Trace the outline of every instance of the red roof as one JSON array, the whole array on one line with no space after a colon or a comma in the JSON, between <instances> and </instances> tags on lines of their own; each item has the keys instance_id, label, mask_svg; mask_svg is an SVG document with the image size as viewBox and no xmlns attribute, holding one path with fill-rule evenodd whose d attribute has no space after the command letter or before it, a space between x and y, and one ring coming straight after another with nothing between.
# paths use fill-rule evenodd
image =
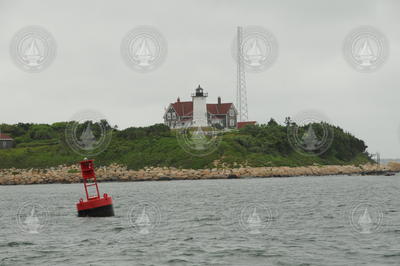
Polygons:
<instances>
[{"instance_id":1,"label":"red roof","mask_svg":"<svg viewBox=\"0 0 400 266\"><path fill-rule=\"evenodd\" d=\"M193 110L193 102L189 101L191 102L176 102L172 104L173 107L179 116L192 116ZM220 104L207 104L207 112L211 114L227 114L232 105L232 103L222 103Z\"/></svg>"},{"instance_id":2,"label":"red roof","mask_svg":"<svg viewBox=\"0 0 400 266\"><path fill-rule=\"evenodd\" d=\"M256 123L256 121L247 121L243 122L239 122L237 123L237 127L238 129L242 128L247 125L255 125Z\"/></svg>"},{"instance_id":3,"label":"red roof","mask_svg":"<svg viewBox=\"0 0 400 266\"><path fill-rule=\"evenodd\" d=\"M0 140L14 140L9 136L5 134L1 133L0 133Z\"/></svg>"},{"instance_id":4,"label":"red roof","mask_svg":"<svg viewBox=\"0 0 400 266\"><path fill-rule=\"evenodd\" d=\"M189 101L191 102L176 102L172 104L173 107L177 113L178 116L191 116L193 111L193 102Z\"/></svg>"},{"instance_id":5,"label":"red roof","mask_svg":"<svg viewBox=\"0 0 400 266\"><path fill-rule=\"evenodd\" d=\"M227 114L232 105L232 103L223 103L219 104L207 104L207 109L208 113L213 114Z\"/></svg>"}]
</instances>

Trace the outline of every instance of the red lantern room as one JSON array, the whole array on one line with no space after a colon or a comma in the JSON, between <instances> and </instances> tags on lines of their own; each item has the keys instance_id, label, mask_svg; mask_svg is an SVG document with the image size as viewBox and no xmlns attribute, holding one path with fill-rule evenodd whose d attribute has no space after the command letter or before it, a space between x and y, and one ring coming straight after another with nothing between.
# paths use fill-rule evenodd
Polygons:
<instances>
[{"instance_id":1,"label":"red lantern room","mask_svg":"<svg viewBox=\"0 0 400 266\"><path fill-rule=\"evenodd\" d=\"M86 196L86 202L81 197L80 202L76 204L78 212L78 217L87 217L85 216L94 217L103 217L114 216L114 212L112 202L112 198L105 193L103 194L103 198L100 197L100 195L95 173L93 160L89 160L85 159L84 161L80 162L83 180Z\"/></svg>"}]
</instances>

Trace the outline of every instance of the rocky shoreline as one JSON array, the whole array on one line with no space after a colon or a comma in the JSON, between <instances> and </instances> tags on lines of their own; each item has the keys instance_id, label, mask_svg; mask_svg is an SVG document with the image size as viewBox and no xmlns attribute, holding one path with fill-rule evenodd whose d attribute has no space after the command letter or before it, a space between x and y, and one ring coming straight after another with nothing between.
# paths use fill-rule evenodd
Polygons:
<instances>
[{"instance_id":1,"label":"rocky shoreline","mask_svg":"<svg viewBox=\"0 0 400 266\"><path fill-rule=\"evenodd\" d=\"M106 167L100 167L96 168L96 174L98 182L108 182L115 181L119 182L130 181L152 181L175 180L214 179L244 178L253 177L267 178L272 177L316 176L341 175L392 175L400 171L400 163L387 163L389 164L380 166L372 164L360 165L361 166L347 165L305 166L303 167L255 167L198 169L182 169L162 167L150 167L139 170L128 170L126 167L114 164ZM82 182L80 170L78 165L61 166L44 169L0 169L0 185L46 184L55 183L78 183Z\"/></svg>"}]
</instances>

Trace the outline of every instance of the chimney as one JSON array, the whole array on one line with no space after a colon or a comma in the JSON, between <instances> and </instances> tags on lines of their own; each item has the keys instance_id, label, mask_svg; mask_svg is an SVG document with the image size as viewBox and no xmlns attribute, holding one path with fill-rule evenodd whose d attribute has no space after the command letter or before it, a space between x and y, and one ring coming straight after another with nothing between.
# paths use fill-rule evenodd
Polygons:
<instances>
[{"instance_id":1,"label":"chimney","mask_svg":"<svg viewBox=\"0 0 400 266\"><path fill-rule=\"evenodd\" d=\"M180 97L178 97L177 100L178 103L180 103Z\"/></svg>"},{"instance_id":2,"label":"chimney","mask_svg":"<svg viewBox=\"0 0 400 266\"><path fill-rule=\"evenodd\" d=\"M221 105L221 97L218 97L218 105Z\"/></svg>"}]
</instances>

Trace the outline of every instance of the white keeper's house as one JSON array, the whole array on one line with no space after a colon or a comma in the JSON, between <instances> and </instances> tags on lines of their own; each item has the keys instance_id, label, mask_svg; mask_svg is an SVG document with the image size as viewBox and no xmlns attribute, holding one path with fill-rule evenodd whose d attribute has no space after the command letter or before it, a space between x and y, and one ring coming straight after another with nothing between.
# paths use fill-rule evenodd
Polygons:
<instances>
[{"instance_id":1,"label":"white keeper's house","mask_svg":"<svg viewBox=\"0 0 400 266\"><path fill-rule=\"evenodd\" d=\"M190 125L197 126L214 126L226 129L232 129L237 127L237 111L233 103L222 103L220 97L218 97L217 103L211 104L207 103L208 94L199 86L192 95L192 101L181 101L179 97L176 102L169 105L164 114L164 123L172 129L185 127Z\"/></svg>"}]
</instances>

